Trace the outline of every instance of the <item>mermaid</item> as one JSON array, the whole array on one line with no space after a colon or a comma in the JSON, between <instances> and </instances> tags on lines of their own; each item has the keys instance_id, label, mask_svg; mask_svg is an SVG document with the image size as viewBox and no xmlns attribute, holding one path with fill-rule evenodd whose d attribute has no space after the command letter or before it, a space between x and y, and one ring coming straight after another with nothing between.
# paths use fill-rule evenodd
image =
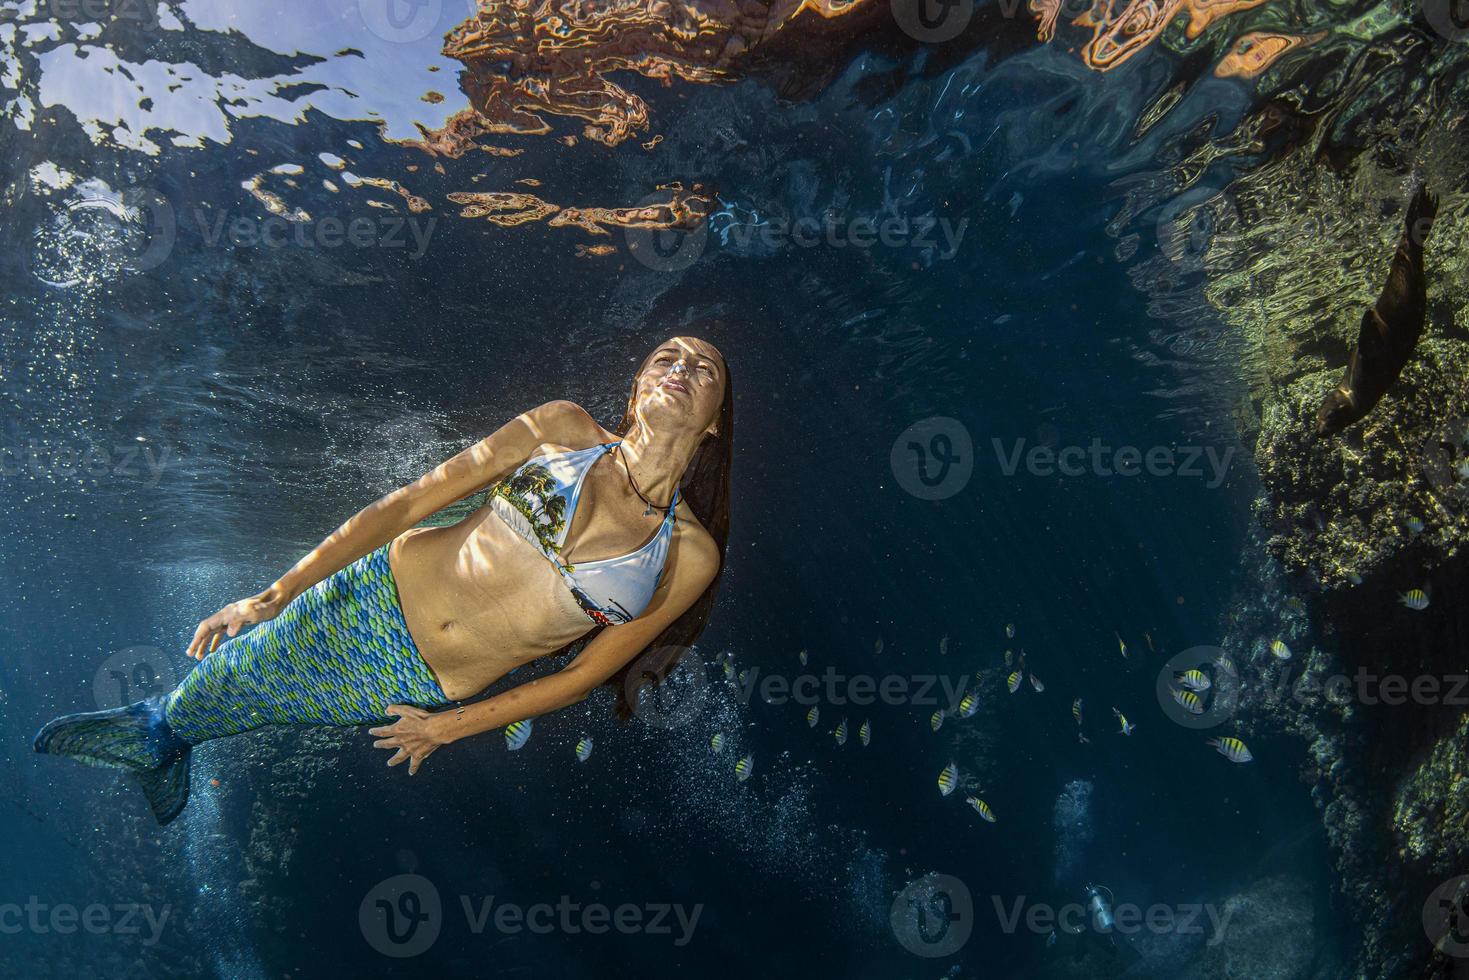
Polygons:
<instances>
[{"instance_id":1,"label":"mermaid","mask_svg":"<svg viewBox=\"0 0 1469 980\"><path fill-rule=\"evenodd\" d=\"M702 632L714 603L728 535L733 396L726 360L710 343L678 336L658 346L639 367L618 432L605 431L581 406L560 399L533 408L410 484L377 500L348 520L262 593L228 605L199 624L186 652L200 662L173 691L122 708L55 718L36 735L35 750L129 772L162 825L177 817L188 801L190 754L195 745L270 725L370 726L391 767L407 762L410 776L442 745L571 706L605 683L616 687L616 713L628 718L645 684L661 682ZM479 700L463 703L524 663L580 647L561 670ZM488 487L487 503L455 524L419 527L427 517Z\"/></svg>"}]
</instances>

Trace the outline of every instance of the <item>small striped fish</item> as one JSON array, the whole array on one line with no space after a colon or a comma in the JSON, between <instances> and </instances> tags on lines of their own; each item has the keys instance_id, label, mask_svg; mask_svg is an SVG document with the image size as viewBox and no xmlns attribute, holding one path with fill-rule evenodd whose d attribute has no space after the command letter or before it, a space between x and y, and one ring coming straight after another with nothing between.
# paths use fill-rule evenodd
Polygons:
<instances>
[{"instance_id":1,"label":"small striped fish","mask_svg":"<svg viewBox=\"0 0 1469 980\"><path fill-rule=\"evenodd\" d=\"M1083 721L1083 699L1079 697L1073 700L1071 711L1072 715L1077 725L1080 726Z\"/></svg>"},{"instance_id":2,"label":"small striped fish","mask_svg":"<svg viewBox=\"0 0 1469 980\"><path fill-rule=\"evenodd\" d=\"M1225 738L1211 739L1207 740L1205 744L1214 748L1231 761L1237 763L1246 763L1252 760L1253 756L1243 741L1235 737L1223 737Z\"/></svg>"},{"instance_id":3,"label":"small striped fish","mask_svg":"<svg viewBox=\"0 0 1469 980\"><path fill-rule=\"evenodd\" d=\"M710 744L711 751L717 754L721 752L724 745L724 737L722 733L717 732L711 737Z\"/></svg>"},{"instance_id":4,"label":"small striped fish","mask_svg":"<svg viewBox=\"0 0 1469 980\"><path fill-rule=\"evenodd\" d=\"M930 718L930 725L932 730L936 732L940 729L945 718L945 713L943 709L937 709Z\"/></svg>"},{"instance_id":5,"label":"small striped fish","mask_svg":"<svg viewBox=\"0 0 1469 980\"><path fill-rule=\"evenodd\" d=\"M1274 657L1283 661L1290 660L1292 656L1292 652L1282 639L1277 638L1270 643L1270 650Z\"/></svg>"},{"instance_id":6,"label":"small striped fish","mask_svg":"<svg viewBox=\"0 0 1469 980\"><path fill-rule=\"evenodd\" d=\"M525 719L511 724L504 729L506 743L508 751L516 751L524 747L532 734L532 719Z\"/></svg>"},{"instance_id":7,"label":"small striped fish","mask_svg":"<svg viewBox=\"0 0 1469 980\"><path fill-rule=\"evenodd\" d=\"M870 721L865 720L860 728L858 735L860 743L864 746L869 745L871 736Z\"/></svg>"},{"instance_id":8,"label":"small striped fish","mask_svg":"<svg viewBox=\"0 0 1469 980\"><path fill-rule=\"evenodd\" d=\"M938 776L937 784L942 796L949 796L957 786L959 775L958 769L955 763L951 762Z\"/></svg>"},{"instance_id":9,"label":"small striped fish","mask_svg":"<svg viewBox=\"0 0 1469 980\"><path fill-rule=\"evenodd\" d=\"M1429 604L1429 598L1424 590L1415 588L1399 596L1399 601L1409 609L1415 611L1421 611L1427 608Z\"/></svg>"},{"instance_id":10,"label":"small striped fish","mask_svg":"<svg viewBox=\"0 0 1469 980\"><path fill-rule=\"evenodd\" d=\"M593 749L593 740L589 737L583 737L577 744L575 748L575 752L578 762L584 763L591 756Z\"/></svg>"},{"instance_id":11,"label":"small striped fish","mask_svg":"<svg viewBox=\"0 0 1469 980\"><path fill-rule=\"evenodd\" d=\"M977 698L973 694L964 696L959 705L958 710L959 717L967 719L971 717L979 710L979 703Z\"/></svg>"},{"instance_id":12,"label":"small striped fish","mask_svg":"<svg viewBox=\"0 0 1469 980\"><path fill-rule=\"evenodd\" d=\"M966 802L985 820L991 823L995 823L996 819L990 806L984 801L974 796L966 797Z\"/></svg>"},{"instance_id":13,"label":"small striped fish","mask_svg":"<svg viewBox=\"0 0 1469 980\"><path fill-rule=\"evenodd\" d=\"M1193 691L1173 688L1169 690L1174 700L1187 711L1197 716L1205 711L1203 702Z\"/></svg>"},{"instance_id":14,"label":"small striped fish","mask_svg":"<svg viewBox=\"0 0 1469 980\"><path fill-rule=\"evenodd\" d=\"M806 720L809 728L813 728L817 725L819 718L819 706L813 705L806 714Z\"/></svg>"},{"instance_id":15,"label":"small striped fish","mask_svg":"<svg viewBox=\"0 0 1469 980\"><path fill-rule=\"evenodd\" d=\"M836 742L838 746L845 746L848 736L848 730L847 719L844 717L839 723L833 734Z\"/></svg>"},{"instance_id":16,"label":"small striped fish","mask_svg":"<svg viewBox=\"0 0 1469 980\"><path fill-rule=\"evenodd\" d=\"M1020 671L1016 670L1009 675L1007 679L1007 685L1009 692L1013 694L1019 690L1022 680L1022 675Z\"/></svg>"},{"instance_id":17,"label":"small striped fish","mask_svg":"<svg viewBox=\"0 0 1469 980\"><path fill-rule=\"evenodd\" d=\"M1176 674L1175 678L1182 687L1190 691L1201 692L1209 690L1212 684L1209 678L1200 669L1194 668Z\"/></svg>"},{"instance_id":18,"label":"small striped fish","mask_svg":"<svg viewBox=\"0 0 1469 980\"><path fill-rule=\"evenodd\" d=\"M753 756L746 756L737 761L735 768L736 779L741 782L746 781L751 775L753 771Z\"/></svg>"},{"instance_id":19,"label":"small striped fish","mask_svg":"<svg viewBox=\"0 0 1469 980\"><path fill-rule=\"evenodd\" d=\"M1037 693L1043 692L1045 689L1044 685L1032 672L1029 676L1030 684Z\"/></svg>"}]
</instances>

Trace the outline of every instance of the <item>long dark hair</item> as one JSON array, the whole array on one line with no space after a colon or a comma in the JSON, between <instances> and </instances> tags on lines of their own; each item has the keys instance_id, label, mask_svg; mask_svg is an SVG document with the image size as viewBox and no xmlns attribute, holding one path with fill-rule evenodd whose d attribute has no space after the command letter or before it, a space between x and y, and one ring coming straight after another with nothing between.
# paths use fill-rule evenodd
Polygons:
<instances>
[{"instance_id":1,"label":"long dark hair","mask_svg":"<svg viewBox=\"0 0 1469 980\"><path fill-rule=\"evenodd\" d=\"M635 706L632 698L645 683L661 684L677 665L683 653L693 646L708 624L723 572L729 532L733 435L733 387L729 365L725 359L723 397L714 434L704 437L679 483L679 493L717 545L720 560L714 578L697 600L605 684L616 689L615 715L624 720L632 718ZM625 413L615 433L625 437L636 423L634 408L638 377L634 378ZM583 639L589 641L600 628Z\"/></svg>"}]
</instances>

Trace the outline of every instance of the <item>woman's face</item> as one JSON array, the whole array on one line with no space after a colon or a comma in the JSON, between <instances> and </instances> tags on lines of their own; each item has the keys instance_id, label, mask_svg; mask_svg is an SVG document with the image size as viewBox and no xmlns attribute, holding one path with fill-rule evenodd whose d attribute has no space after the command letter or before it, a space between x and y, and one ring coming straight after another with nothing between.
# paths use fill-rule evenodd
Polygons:
<instances>
[{"instance_id":1,"label":"woman's face","mask_svg":"<svg viewBox=\"0 0 1469 980\"><path fill-rule=\"evenodd\" d=\"M646 360L639 375L634 395L639 416L650 426L664 425L695 430L701 437L716 424L722 402L726 380L724 359L716 348L704 341L690 337L675 337L658 346Z\"/></svg>"}]
</instances>

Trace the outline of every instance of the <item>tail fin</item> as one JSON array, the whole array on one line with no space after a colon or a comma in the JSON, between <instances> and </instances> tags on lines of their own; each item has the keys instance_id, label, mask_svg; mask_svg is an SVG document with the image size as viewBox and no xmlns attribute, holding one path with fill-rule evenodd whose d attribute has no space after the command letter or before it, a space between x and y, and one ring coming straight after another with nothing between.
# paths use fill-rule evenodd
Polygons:
<instances>
[{"instance_id":1,"label":"tail fin","mask_svg":"<svg viewBox=\"0 0 1469 980\"><path fill-rule=\"evenodd\" d=\"M1429 232L1437 213L1439 201L1437 197L1429 192L1426 183L1419 183L1405 215L1405 234L1415 244L1421 247Z\"/></svg>"},{"instance_id":2,"label":"tail fin","mask_svg":"<svg viewBox=\"0 0 1469 980\"><path fill-rule=\"evenodd\" d=\"M104 711L70 715L55 719L42 728L35 738L34 747L37 752L68 756L87 765L123 769L136 778L159 824L168 824L183 810L189 795L190 746L171 731L164 717L161 697Z\"/></svg>"}]
</instances>

